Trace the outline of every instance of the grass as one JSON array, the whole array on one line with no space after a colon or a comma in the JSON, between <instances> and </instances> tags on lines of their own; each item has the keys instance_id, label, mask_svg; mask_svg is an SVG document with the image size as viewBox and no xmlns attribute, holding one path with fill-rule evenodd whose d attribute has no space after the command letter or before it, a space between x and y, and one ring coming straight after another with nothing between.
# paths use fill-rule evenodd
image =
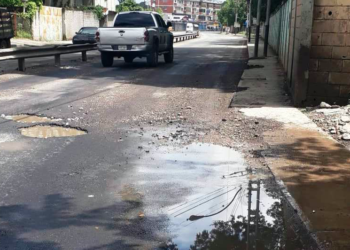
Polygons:
<instances>
[{"instance_id":1,"label":"grass","mask_svg":"<svg viewBox=\"0 0 350 250\"><path fill-rule=\"evenodd\" d=\"M18 29L17 32L16 38L21 38L32 39L32 37L31 33L21 29Z\"/></svg>"}]
</instances>

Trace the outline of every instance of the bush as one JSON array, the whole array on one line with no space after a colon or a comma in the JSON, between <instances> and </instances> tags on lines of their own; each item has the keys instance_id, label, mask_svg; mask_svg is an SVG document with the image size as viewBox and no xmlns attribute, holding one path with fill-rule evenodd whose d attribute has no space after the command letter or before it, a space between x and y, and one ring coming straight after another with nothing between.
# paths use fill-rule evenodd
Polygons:
<instances>
[{"instance_id":1,"label":"bush","mask_svg":"<svg viewBox=\"0 0 350 250\"><path fill-rule=\"evenodd\" d=\"M32 39L32 36L30 32L20 29L18 29L17 32L16 36L17 38L21 38Z\"/></svg>"}]
</instances>

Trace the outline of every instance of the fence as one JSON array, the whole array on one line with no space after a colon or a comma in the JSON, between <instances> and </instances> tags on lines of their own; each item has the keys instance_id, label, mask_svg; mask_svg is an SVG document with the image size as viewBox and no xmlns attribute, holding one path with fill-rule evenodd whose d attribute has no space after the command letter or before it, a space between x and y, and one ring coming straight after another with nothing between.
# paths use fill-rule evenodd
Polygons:
<instances>
[{"instance_id":1,"label":"fence","mask_svg":"<svg viewBox=\"0 0 350 250\"><path fill-rule=\"evenodd\" d=\"M292 71L291 57L292 55L290 49L290 34L291 20L292 0L288 0L271 15L270 22L269 40L269 44L274 51L278 54L279 59L289 77ZM263 29L261 29L261 36L264 38L265 33L264 28L264 25L260 25Z\"/></svg>"},{"instance_id":2,"label":"fence","mask_svg":"<svg viewBox=\"0 0 350 250\"><path fill-rule=\"evenodd\" d=\"M16 15L15 13L13 17L14 23L14 31L16 36L22 38L26 38L31 39L32 37L32 20L28 18L24 18Z\"/></svg>"}]
</instances>

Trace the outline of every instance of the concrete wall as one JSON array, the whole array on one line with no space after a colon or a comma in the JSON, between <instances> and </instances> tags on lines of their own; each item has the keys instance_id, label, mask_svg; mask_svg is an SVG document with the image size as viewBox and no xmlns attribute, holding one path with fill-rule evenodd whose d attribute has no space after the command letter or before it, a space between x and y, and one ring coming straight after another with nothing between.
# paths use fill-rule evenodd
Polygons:
<instances>
[{"instance_id":1,"label":"concrete wall","mask_svg":"<svg viewBox=\"0 0 350 250\"><path fill-rule=\"evenodd\" d=\"M33 19L32 30L33 40L50 41L57 41L62 40L62 10L61 8L42 6L42 8L38 11Z\"/></svg>"},{"instance_id":2,"label":"concrete wall","mask_svg":"<svg viewBox=\"0 0 350 250\"><path fill-rule=\"evenodd\" d=\"M115 11L109 11L107 16L105 20L105 26L109 27L113 27L114 25L113 20L114 22L114 19L117 14Z\"/></svg>"},{"instance_id":3,"label":"concrete wall","mask_svg":"<svg viewBox=\"0 0 350 250\"><path fill-rule=\"evenodd\" d=\"M310 73L308 93L308 102L317 104L321 101L326 101L330 103L346 104L349 98L350 88L350 0L315 0L314 17L312 36L312 41L310 67Z\"/></svg>"},{"instance_id":4,"label":"concrete wall","mask_svg":"<svg viewBox=\"0 0 350 250\"><path fill-rule=\"evenodd\" d=\"M81 27L99 27L99 21L93 12L89 11L64 10L63 17L62 29L63 31L63 39L66 40L71 40L77 31L79 31Z\"/></svg>"},{"instance_id":5,"label":"concrete wall","mask_svg":"<svg viewBox=\"0 0 350 250\"><path fill-rule=\"evenodd\" d=\"M313 17L313 10L314 0L293 0L292 4L289 49L289 61L290 69L288 70L290 73L288 80L287 87L289 88L292 95L294 104L297 106L303 106L308 105L309 100L307 98L309 71L309 62L310 54L311 40Z\"/></svg>"}]
</instances>

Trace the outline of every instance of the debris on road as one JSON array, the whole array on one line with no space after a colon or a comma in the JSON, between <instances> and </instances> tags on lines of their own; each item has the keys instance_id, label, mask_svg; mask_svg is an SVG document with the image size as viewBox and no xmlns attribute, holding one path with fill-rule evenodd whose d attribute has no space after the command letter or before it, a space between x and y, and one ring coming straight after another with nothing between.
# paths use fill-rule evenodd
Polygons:
<instances>
[{"instance_id":1,"label":"debris on road","mask_svg":"<svg viewBox=\"0 0 350 250\"><path fill-rule=\"evenodd\" d=\"M345 142L345 145L350 147L350 145L346 141L350 141L350 106L339 107L335 105L331 106L330 104L326 105L325 103L321 103L319 106L324 108L319 109L315 109L306 112L310 119L311 119L325 132L334 138L334 139L344 143Z\"/></svg>"}]
</instances>

